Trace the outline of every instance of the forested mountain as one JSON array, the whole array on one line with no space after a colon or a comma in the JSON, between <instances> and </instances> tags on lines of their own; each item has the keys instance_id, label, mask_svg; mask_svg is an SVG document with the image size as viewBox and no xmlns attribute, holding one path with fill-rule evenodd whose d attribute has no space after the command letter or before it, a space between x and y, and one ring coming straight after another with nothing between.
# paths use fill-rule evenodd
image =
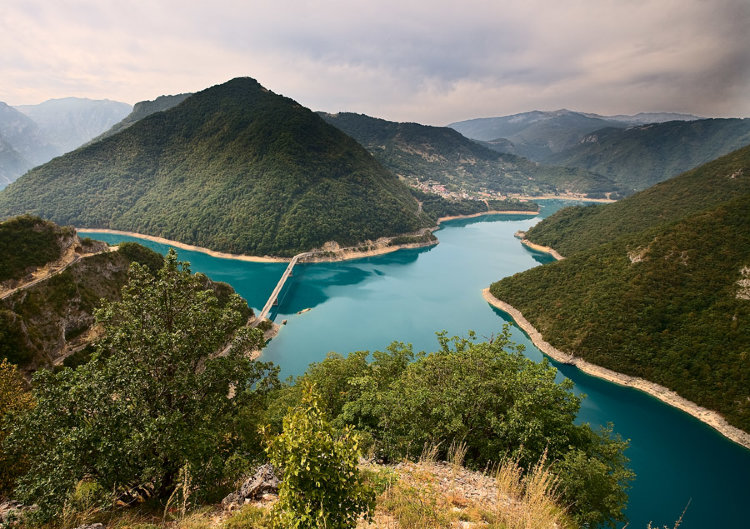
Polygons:
<instances>
[{"instance_id":1,"label":"forested mountain","mask_svg":"<svg viewBox=\"0 0 750 529\"><path fill-rule=\"evenodd\" d=\"M179 104L192 94L190 92L176 95L162 95L151 101L142 101L137 103L133 106L132 111L120 121L92 141L97 141L121 131L130 126L134 123L156 112L167 110Z\"/></svg>"},{"instance_id":2,"label":"forested mountain","mask_svg":"<svg viewBox=\"0 0 750 529\"><path fill-rule=\"evenodd\" d=\"M420 181L432 180L457 188L472 190L484 189L505 193L537 194L570 192L581 193L603 193L616 191L616 186L607 179L584 170L542 166L519 156L497 152L468 139L451 128L427 126L415 123L398 123L353 113L321 114L323 118L355 139L373 154L379 162L399 176Z\"/></svg>"},{"instance_id":3,"label":"forested mountain","mask_svg":"<svg viewBox=\"0 0 750 529\"><path fill-rule=\"evenodd\" d=\"M741 196L750 191L750 145L650 188L613 204L566 208L549 217L530 229L525 236L533 242L554 248L565 256L611 241L621 236L679 220L687 216L718 205L730 199Z\"/></svg>"},{"instance_id":4,"label":"forested mountain","mask_svg":"<svg viewBox=\"0 0 750 529\"><path fill-rule=\"evenodd\" d=\"M492 294L519 309L553 346L601 366L656 382L703 406L719 411L734 425L750 432L750 365L746 360L750 344L750 191L750 146L612 205L562 211L527 234L536 242L553 243L566 256L566 260L538 267L492 284Z\"/></svg>"},{"instance_id":5,"label":"forested mountain","mask_svg":"<svg viewBox=\"0 0 750 529\"><path fill-rule=\"evenodd\" d=\"M58 155L72 150L82 145L111 127L129 113L132 108L130 104L108 100L93 100L85 98L68 97L59 99L52 99L36 105L22 105L14 107L33 120L40 128L46 138L55 148Z\"/></svg>"},{"instance_id":6,"label":"forested mountain","mask_svg":"<svg viewBox=\"0 0 750 529\"><path fill-rule=\"evenodd\" d=\"M606 128L586 135L575 145L545 158L545 162L570 167L582 168L607 176L623 188L632 191L640 190L749 144L750 140L750 119L705 119L690 121L674 121L626 128Z\"/></svg>"},{"instance_id":7,"label":"forested mountain","mask_svg":"<svg viewBox=\"0 0 750 529\"><path fill-rule=\"evenodd\" d=\"M271 92L249 78L238 78L192 95L176 107L147 116L121 132L56 159L24 175L0 194L0 217L27 212L78 227L111 228L155 235L232 253L290 255L334 240L343 245L414 231L430 224L406 186L374 160L357 142L294 101Z\"/></svg>"}]
</instances>

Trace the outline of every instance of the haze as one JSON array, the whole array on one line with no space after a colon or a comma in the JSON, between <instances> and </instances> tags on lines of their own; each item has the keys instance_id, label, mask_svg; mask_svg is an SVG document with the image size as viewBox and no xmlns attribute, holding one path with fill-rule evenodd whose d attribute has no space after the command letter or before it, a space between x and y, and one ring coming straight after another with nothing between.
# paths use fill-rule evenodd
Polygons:
<instances>
[{"instance_id":1,"label":"haze","mask_svg":"<svg viewBox=\"0 0 750 529\"><path fill-rule=\"evenodd\" d=\"M377 1L282 2L217 0L210 2L144 1L118 2L23 0L5 0L0 18L0 100L12 105L37 103L52 98L73 96L134 102L168 94L196 91L238 76L251 76L269 88L316 110L359 112L393 120L439 125L468 118L563 108L607 114L665 111L690 113L705 116L742 117L750 115L750 38L750 4L745 0L582 0L562 2L549 0L495 1Z\"/></svg>"}]
</instances>

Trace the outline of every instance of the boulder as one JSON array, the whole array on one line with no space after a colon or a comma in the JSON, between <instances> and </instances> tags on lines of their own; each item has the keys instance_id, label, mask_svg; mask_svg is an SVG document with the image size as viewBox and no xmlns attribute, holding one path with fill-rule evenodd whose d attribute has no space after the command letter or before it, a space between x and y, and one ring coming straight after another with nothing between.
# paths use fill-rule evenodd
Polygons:
<instances>
[{"instance_id":1,"label":"boulder","mask_svg":"<svg viewBox=\"0 0 750 529\"><path fill-rule=\"evenodd\" d=\"M222 501L223 508L231 508L237 505L241 505L248 501L261 499L264 495L269 493L276 494L278 491L278 486L280 481L272 465L268 464L264 464L257 469L254 475L243 483L239 490L229 494Z\"/></svg>"}]
</instances>

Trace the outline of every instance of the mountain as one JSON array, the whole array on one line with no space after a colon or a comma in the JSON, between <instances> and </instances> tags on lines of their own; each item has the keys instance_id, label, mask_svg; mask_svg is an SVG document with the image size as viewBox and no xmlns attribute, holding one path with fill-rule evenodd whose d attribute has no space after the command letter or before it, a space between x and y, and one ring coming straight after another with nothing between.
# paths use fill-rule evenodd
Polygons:
<instances>
[{"instance_id":1,"label":"mountain","mask_svg":"<svg viewBox=\"0 0 750 529\"><path fill-rule=\"evenodd\" d=\"M500 117L474 119L450 124L449 126L469 138L488 142L502 138L511 142L519 154L532 160L542 162L549 156L576 144L584 135L606 127L627 127L626 123L598 116L594 117L580 113L562 109L555 112L535 111Z\"/></svg>"},{"instance_id":2,"label":"mountain","mask_svg":"<svg viewBox=\"0 0 750 529\"><path fill-rule=\"evenodd\" d=\"M36 123L25 115L7 104L0 102L0 187L14 180L21 174L36 165L46 162L58 153L55 148L48 141L44 133Z\"/></svg>"},{"instance_id":3,"label":"mountain","mask_svg":"<svg viewBox=\"0 0 750 529\"><path fill-rule=\"evenodd\" d=\"M118 229L169 238L221 251L259 255L292 255L334 240L345 246L367 240L411 232L431 224L406 186L376 162L372 156L354 140L291 99L270 92L251 78L238 78L191 95L176 107L147 116L119 133L55 159L23 176L0 194L0 217L29 212L62 223L85 227Z\"/></svg>"},{"instance_id":4,"label":"mountain","mask_svg":"<svg viewBox=\"0 0 750 529\"><path fill-rule=\"evenodd\" d=\"M618 128L623 129L633 126L679 120L688 121L702 119L694 115L671 113L640 113L632 116L626 115L606 116L590 113L583 113L563 109L555 111L535 111L507 116L475 119L453 123L448 125L467 137L481 142L487 147L503 152L515 153L535 161L555 165L563 165L552 156L576 145L587 135L603 128Z\"/></svg>"},{"instance_id":5,"label":"mountain","mask_svg":"<svg viewBox=\"0 0 750 529\"><path fill-rule=\"evenodd\" d=\"M107 100L94 100L82 98L69 97L60 99L52 99L36 105L24 105L14 107L33 120L38 126L47 139L56 149L56 154L62 154L77 148L108 129L114 124L118 122L131 111L131 106L125 103Z\"/></svg>"},{"instance_id":6,"label":"mountain","mask_svg":"<svg viewBox=\"0 0 750 529\"><path fill-rule=\"evenodd\" d=\"M14 149L13 146L0 136L0 191L11 182L19 175L26 171L29 167L29 162Z\"/></svg>"},{"instance_id":7,"label":"mountain","mask_svg":"<svg viewBox=\"0 0 750 529\"><path fill-rule=\"evenodd\" d=\"M92 141L97 141L115 134L130 126L134 123L156 112L167 110L179 104L193 93L184 93L176 95L163 95L158 97L152 101L142 101L137 103L133 106L132 111L119 122L115 124L108 130L104 132Z\"/></svg>"},{"instance_id":8,"label":"mountain","mask_svg":"<svg viewBox=\"0 0 750 529\"><path fill-rule=\"evenodd\" d=\"M520 310L553 346L601 366L666 386L695 403L721 412L731 424L750 432L750 364L746 361L750 343L750 147L746 147L614 204L560 211L527 233L534 242L554 245L567 259L527 271L492 284L491 293Z\"/></svg>"},{"instance_id":9,"label":"mountain","mask_svg":"<svg viewBox=\"0 0 750 529\"><path fill-rule=\"evenodd\" d=\"M750 177L750 146L725 156L610 205L596 205L563 209L531 228L525 236L534 243L553 247L565 256L603 244L626 234L651 228L661 224L676 222L687 216L718 205L725 201L748 193L748 181Z\"/></svg>"},{"instance_id":10,"label":"mountain","mask_svg":"<svg viewBox=\"0 0 750 529\"><path fill-rule=\"evenodd\" d=\"M591 114L585 113L586 116L624 122L629 124L638 125L657 123L672 121L692 121L702 119L701 117L689 114L662 112L642 112L634 115L624 115L602 116L595 114Z\"/></svg>"},{"instance_id":11,"label":"mountain","mask_svg":"<svg viewBox=\"0 0 750 529\"><path fill-rule=\"evenodd\" d=\"M601 194L617 190L616 186L607 179L585 171L543 166L518 156L496 152L468 139L452 128L427 126L415 123L397 123L360 114L348 113L329 114L320 112L321 117L358 141L385 167L401 177L422 182L430 180L445 184L455 189L486 190L503 193L538 194L568 192Z\"/></svg>"},{"instance_id":12,"label":"mountain","mask_svg":"<svg viewBox=\"0 0 750 529\"><path fill-rule=\"evenodd\" d=\"M595 131L582 137L577 144L545 158L546 163L586 169L606 176L630 192L640 190L749 144L750 140L750 119L704 119L688 121L674 121L623 128L607 128Z\"/></svg>"}]
</instances>

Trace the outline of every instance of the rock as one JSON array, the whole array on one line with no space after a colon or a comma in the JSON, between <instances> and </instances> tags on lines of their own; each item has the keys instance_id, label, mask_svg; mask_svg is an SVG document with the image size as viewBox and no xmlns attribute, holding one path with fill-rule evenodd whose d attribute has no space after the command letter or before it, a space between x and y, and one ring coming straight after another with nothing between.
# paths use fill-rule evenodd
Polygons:
<instances>
[{"instance_id":1,"label":"rock","mask_svg":"<svg viewBox=\"0 0 750 529\"><path fill-rule=\"evenodd\" d=\"M226 509L230 509L235 506L244 504L246 501L259 499L270 493L276 494L278 491L279 480L272 465L265 464L258 468L254 475L243 483L239 490L228 495L222 500L222 506Z\"/></svg>"},{"instance_id":2,"label":"rock","mask_svg":"<svg viewBox=\"0 0 750 529\"><path fill-rule=\"evenodd\" d=\"M0 503L0 527L13 527L20 519L25 512L32 512L39 508L36 505L26 506L16 501L10 500L5 502Z\"/></svg>"}]
</instances>

